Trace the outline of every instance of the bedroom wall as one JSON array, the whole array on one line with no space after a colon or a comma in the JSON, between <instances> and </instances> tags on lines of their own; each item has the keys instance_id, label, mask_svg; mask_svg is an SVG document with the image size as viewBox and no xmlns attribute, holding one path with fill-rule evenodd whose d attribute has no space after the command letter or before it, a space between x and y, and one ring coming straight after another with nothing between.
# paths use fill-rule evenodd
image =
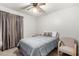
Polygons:
<instances>
[{"instance_id":1,"label":"bedroom wall","mask_svg":"<svg viewBox=\"0 0 79 59\"><path fill-rule=\"evenodd\" d=\"M6 7L0 6L0 10L4 11L9 12L9 13L16 14L16 15L20 15L24 17L23 21L24 21L24 27L23 27L24 28L24 37L28 37L28 36L31 36L34 33L38 32L36 31L36 21L35 21L36 19L33 17L26 14L24 14L17 11L14 11L14 10L5 7ZM1 40L1 37L3 37L1 36L1 33L0 33L0 40ZM0 31L0 32L2 32ZM1 28L0 28L1 29Z\"/></svg>"},{"instance_id":2,"label":"bedroom wall","mask_svg":"<svg viewBox=\"0 0 79 59\"><path fill-rule=\"evenodd\" d=\"M47 15L43 17L40 17L38 20L38 33L46 31L55 31L59 32L61 38L63 36L77 38L75 39L79 41L79 6L77 6L75 7L69 8L56 11L57 12L52 12L52 13Z\"/></svg>"}]
</instances>

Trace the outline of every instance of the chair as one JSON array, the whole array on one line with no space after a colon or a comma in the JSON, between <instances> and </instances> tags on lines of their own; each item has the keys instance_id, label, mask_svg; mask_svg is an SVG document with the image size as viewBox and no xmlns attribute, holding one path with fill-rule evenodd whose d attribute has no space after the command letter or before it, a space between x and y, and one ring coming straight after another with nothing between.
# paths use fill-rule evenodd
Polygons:
<instances>
[{"instance_id":1,"label":"chair","mask_svg":"<svg viewBox=\"0 0 79 59\"><path fill-rule=\"evenodd\" d=\"M76 56L76 51L77 47L75 46L77 46L75 40L73 38L63 37L65 38L61 38L58 43L58 55L60 55L60 52L68 54L74 56Z\"/></svg>"}]
</instances>

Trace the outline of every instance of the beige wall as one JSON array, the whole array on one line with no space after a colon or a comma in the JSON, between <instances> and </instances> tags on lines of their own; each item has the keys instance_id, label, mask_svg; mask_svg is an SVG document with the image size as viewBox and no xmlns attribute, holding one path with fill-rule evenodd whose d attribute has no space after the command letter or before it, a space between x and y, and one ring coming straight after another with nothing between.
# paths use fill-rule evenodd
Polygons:
<instances>
[{"instance_id":1,"label":"beige wall","mask_svg":"<svg viewBox=\"0 0 79 59\"><path fill-rule=\"evenodd\" d=\"M61 37L64 36L76 38L79 42L79 6L76 6L76 7L64 9L57 11L53 13L52 11L52 13L47 15L43 17L40 17L40 19L38 19L38 32L51 31L55 31L59 32L59 33Z\"/></svg>"}]
</instances>

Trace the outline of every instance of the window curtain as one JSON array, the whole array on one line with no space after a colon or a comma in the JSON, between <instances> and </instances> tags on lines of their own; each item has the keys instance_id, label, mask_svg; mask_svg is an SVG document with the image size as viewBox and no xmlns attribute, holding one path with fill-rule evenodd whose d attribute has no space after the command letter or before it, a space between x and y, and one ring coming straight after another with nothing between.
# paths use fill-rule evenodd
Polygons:
<instances>
[{"instance_id":1,"label":"window curtain","mask_svg":"<svg viewBox=\"0 0 79 59\"><path fill-rule=\"evenodd\" d=\"M17 45L20 39L21 40L23 37L23 17L21 16L16 15L12 14L6 12L0 11L0 17L2 18L0 18L2 21L2 50L4 50L12 48L16 46L17 46Z\"/></svg>"}]
</instances>

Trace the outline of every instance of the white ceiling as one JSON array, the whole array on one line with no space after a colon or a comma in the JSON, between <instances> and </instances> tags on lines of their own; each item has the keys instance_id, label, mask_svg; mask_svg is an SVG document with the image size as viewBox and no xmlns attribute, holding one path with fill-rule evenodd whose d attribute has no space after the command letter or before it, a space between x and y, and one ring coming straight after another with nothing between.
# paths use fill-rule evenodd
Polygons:
<instances>
[{"instance_id":1,"label":"white ceiling","mask_svg":"<svg viewBox=\"0 0 79 59\"><path fill-rule=\"evenodd\" d=\"M77 6L79 5L79 3L46 3L46 5L40 7L47 13L45 14L49 14L49 13L57 11L63 9L72 7ZM33 12L29 11L24 12L26 11L21 11L21 8L28 5L30 3L0 3L0 5L1 5L8 8L22 12L23 12L30 15L37 16L37 14L33 14ZM39 16L39 15L38 14L38 16Z\"/></svg>"}]
</instances>

